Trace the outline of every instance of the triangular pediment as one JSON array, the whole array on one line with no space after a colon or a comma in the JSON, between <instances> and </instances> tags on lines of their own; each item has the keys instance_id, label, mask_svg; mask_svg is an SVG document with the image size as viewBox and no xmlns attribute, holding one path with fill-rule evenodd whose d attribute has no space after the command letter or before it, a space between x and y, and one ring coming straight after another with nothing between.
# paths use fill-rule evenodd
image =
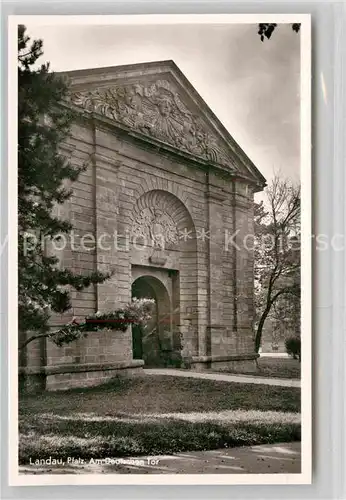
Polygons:
<instances>
[{"instance_id":1,"label":"triangular pediment","mask_svg":"<svg viewBox=\"0 0 346 500\"><path fill-rule=\"evenodd\" d=\"M221 167L239 176L246 177L260 188L265 182L264 178L223 126L186 78L172 61L139 64L97 69L74 71L66 73L70 83L70 99L72 103L88 112L98 114L113 121L121 126L175 148L196 158Z\"/></svg>"}]
</instances>

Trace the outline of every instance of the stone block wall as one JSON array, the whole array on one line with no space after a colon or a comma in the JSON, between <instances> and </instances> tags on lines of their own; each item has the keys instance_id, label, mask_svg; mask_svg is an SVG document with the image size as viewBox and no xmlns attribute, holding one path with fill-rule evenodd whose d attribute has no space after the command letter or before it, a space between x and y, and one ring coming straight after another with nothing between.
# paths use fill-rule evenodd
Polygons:
<instances>
[{"instance_id":1,"label":"stone block wall","mask_svg":"<svg viewBox=\"0 0 346 500\"><path fill-rule=\"evenodd\" d=\"M98 310L102 312L122 306L131 300L132 270L134 266L152 267L177 272L176 293L170 298L178 310L178 326L184 337L186 353L205 366L222 369L224 357L233 358L243 354L255 360L252 329L253 311L253 254L246 249L242 243L247 234L253 234L253 193L247 183L222 176L206 165L197 165L191 160L156 149L144 142L135 141L117 130L105 125L84 121L74 126L70 137L62 149L75 165L86 164L86 169L73 185L73 196L64 206L59 208L61 217L71 220L74 227L74 241L57 253L62 265L81 273L89 273L96 270L112 271L113 275L107 282L80 292L72 291L72 309L65 315L52 317L52 326L65 323L74 316L79 320ZM122 334L118 332L116 336L101 333L59 349L50 342L36 342L28 348L25 365L51 369L59 365L83 365L98 364L98 370L91 372L50 373L47 388L71 387L75 384L90 384L110 376L111 369L102 370L102 365L123 363L122 370L132 369L132 344L131 333ZM178 247L166 250L166 261L161 265L151 263L152 248L133 251L130 235L134 209L145 195L154 191L167 194L166 210L180 225L178 230L183 231L185 223L192 236ZM239 249L227 248L226 235L236 232ZM98 243L102 238L108 249L102 249Z\"/></svg>"},{"instance_id":2,"label":"stone block wall","mask_svg":"<svg viewBox=\"0 0 346 500\"><path fill-rule=\"evenodd\" d=\"M88 371L78 372L74 372L72 368L67 373L51 374L47 377L45 389L52 391L97 386L106 383L119 376L130 376L138 374L138 368L142 368L142 365L134 362L131 366L126 366L125 363L114 366L112 370L110 367L98 365L93 368L88 366Z\"/></svg>"},{"instance_id":3,"label":"stone block wall","mask_svg":"<svg viewBox=\"0 0 346 500\"><path fill-rule=\"evenodd\" d=\"M86 336L61 347L56 346L52 341L45 339L36 340L29 344L26 354L26 362L21 358L19 364L23 367L21 375L26 377L26 384L38 389L54 390L93 385L102 383L119 374L130 374L144 364L133 360L132 351L132 338L131 327L124 331L105 331L91 332Z\"/></svg>"},{"instance_id":4,"label":"stone block wall","mask_svg":"<svg viewBox=\"0 0 346 500\"><path fill-rule=\"evenodd\" d=\"M62 364L108 363L114 363L122 361L130 362L132 359L132 344L131 327L124 332L119 330L110 331L105 330L88 333L87 337L81 338L65 346L59 347L50 341L47 342L47 366Z\"/></svg>"}]
</instances>

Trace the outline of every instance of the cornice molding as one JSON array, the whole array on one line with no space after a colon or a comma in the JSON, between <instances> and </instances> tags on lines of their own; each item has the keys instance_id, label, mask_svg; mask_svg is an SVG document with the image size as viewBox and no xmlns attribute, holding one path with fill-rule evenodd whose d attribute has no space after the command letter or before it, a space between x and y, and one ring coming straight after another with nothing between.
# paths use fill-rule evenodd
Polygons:
<instances>
[{"instance_id":1,"label":"cornice molding","mask_svg":"<svg viewBox=\"0 0 346 500\"><path fill-rule=\"evenodd\" d=\"M116 169L117 170L121 167L122 163L123 162L116 157L115 158L96 152L91 155L93 161L95 165L100 166L104 165L105 166L111 166L111 167Z\"/></svg>"},{"instance_id":2,"label":"cornice molding","mask_svg":"<svg viewBox=\"0 0 346 500\"><path fill-rule=\"evenodd\" d=\"M216 116L179 68L172 60L167 60L64 72L60 74L68 79L72 98L78 102L78 107L86 115L91 113L100 117L109 114L113 122L123 126L126 121L130 124L128 131L142 130L141 135L158 139L163 149L170 145L177 150L194 153L196 161L204 159L208 163L212 163L214 168L221 167L227 169L239 178L247 179L254 187L255 192L261 191L266 183L265 178ZM95 105L98 109L95 114Z\"/></svg>"}]
</instances>

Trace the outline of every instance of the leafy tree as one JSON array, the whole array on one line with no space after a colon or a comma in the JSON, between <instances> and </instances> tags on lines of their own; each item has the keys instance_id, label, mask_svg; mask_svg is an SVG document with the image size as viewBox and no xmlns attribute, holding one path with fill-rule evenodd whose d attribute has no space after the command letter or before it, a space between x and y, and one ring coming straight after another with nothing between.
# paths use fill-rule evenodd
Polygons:
<instances>
[{"instance_id":1,"label":"leafy tree","mask_svg":"<svg viewBox=\"0 0 346 500\"><path fill-rule=\"evenodd\" d=\"M297 311L297 304L300 300L300 188L287 180L281 179L276 175L269 187L266 188L266 203L255 204L255 300L257 323L255 334L255 349L257 353L261 344L263 327L270 314L280 314L281 318L288 318L293 310ZM297 325L297 315L295 325Z\"/></svg>"},{"instance_id":2,"label":"leafy tree","mask_svg":"<svg viewBox=\"0 0 346 500\"><path fill-rule=\"evenodd\" d=\"M300 314L301 310L300 303L300 294L282 294L274 304L271 312L271 316L274 320L279 329L283 331L286 338L288 333L292 333L296 336L300 336ZM296 280L299 276L298 270L296 274Z\"/></svg>"},{"instance_id":3,"label":"leafy tree","mask_svg":"<svg viewBox=\"0 0 346 500\"><path fill-rule=\"evenodd\" d=\"M75 274L70 270L62 268L56 256L48 255L42 241L49 239L59 239L59 235L70 232L72 226L70 222L61 220L53 214L53 209L68 200L73 191L66 187L67 183L75 181L86 166L76 168L59 153L59 145L68 137L71 125L75 117L72 111L63 103L68 89L62 78L49 71L49 64L37 65L37 61L43 53L41 40L35 40L31 43L22 24L18 29L18 266L19 270L18 297L19 330L22 332L33 331L45 336L49 330L48 324L51 313L62 313L71 308L69 288L81 290L93 284L100 283L107 279L110 275L97 272L86 275ZM26 244L30 233L30 245Z\"/></svg>"},{"instance_id":4,"label":"leafy tree","mask_svg":"<svg viewBox=\"0 0 346 500\"><path fill-rule=\"evenodd\" d=\"M277 27L277 23L260 23L258 26L258 33L260 37L262 42L263 42L265 38L270 39L273 33ZM301 27L300 23L293 23L292 26L292 30L296 32L297 34L300 30L300 26Z\"/></svg>"}]
</instances>

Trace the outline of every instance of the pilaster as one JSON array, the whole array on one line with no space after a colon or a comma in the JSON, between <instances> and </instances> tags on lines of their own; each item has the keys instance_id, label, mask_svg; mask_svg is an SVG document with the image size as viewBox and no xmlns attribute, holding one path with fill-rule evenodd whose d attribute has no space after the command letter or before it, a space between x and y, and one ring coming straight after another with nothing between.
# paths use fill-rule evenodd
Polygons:
<instances>
[{"instance_id":1,"label":"pilaster","mask_svg":"<svg viewBox=\"0 0 346 500\"><path fill-rule=\"evenodd\" d=\"M254 242L253 217L253 193L248 185L234 180L233 187L233 209L234 231L235 236L234 239L234 260L235 264L234 269L234 323L233 330L236 337L236 348L239 353L253 352L254 348L253 341L254 297L253 282L253 256Z\"/></svg>"},{"instance_id":2,"label":"pilaster","mask_svg":"<svg viewBox=\"0 0 346 500\"><path fill-rule=\"evenodd\" d=\"M101 311L114 310L119 300L119 296L117 288L117 270L119 258L117 241L118 205L117 178L118 170L121 164L116 153L101 147L96 142L92 159L93 163L94 198L95 210L96 268L98 271L115 273L106 282L97 285L96 296L97 309Z\"/></svg>"},{"instance_id":3,"label":"pilaster","mask_svg":"<svg viewBox=\"0 0 346 500\"><path fill-rule=\"evenodd\" d=\"M209 175L207 194L209 234L208 247L208 269L209 273L208 294L208 303L209 307L208 322L206 333L207 338L205 355L217 354L221 354L218 348L219 344L217 341L224 329L223 314L223 297L224 293L223 286L223 268L224 244L224 209L223 204L226 198L226 194L218 184L218 179L213 176Z\"/></svg>"}]
</instances>

